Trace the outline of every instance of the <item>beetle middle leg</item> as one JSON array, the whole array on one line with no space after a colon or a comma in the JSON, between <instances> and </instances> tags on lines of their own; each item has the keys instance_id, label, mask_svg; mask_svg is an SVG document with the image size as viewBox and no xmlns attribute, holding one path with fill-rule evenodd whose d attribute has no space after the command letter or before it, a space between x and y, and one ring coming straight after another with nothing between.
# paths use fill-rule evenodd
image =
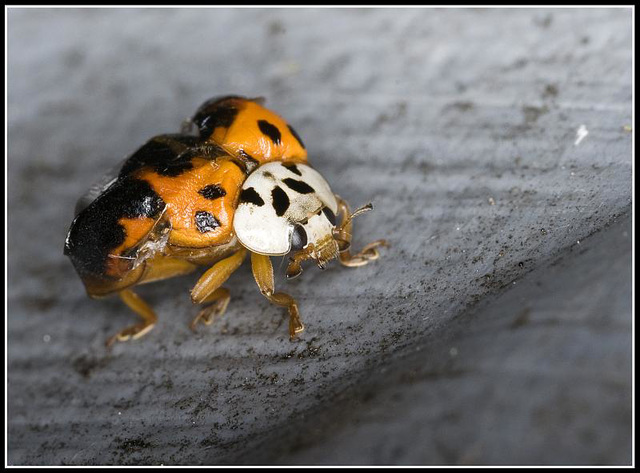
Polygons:
<instances>
[{"instance_id":1,"label":"beetle middle leg","mask_svg":"<svg viewBox=\"0 0 640 473\"><path fill-rule=\"evenodd\" d=\"M106 344L109 348L115 341L125 341L131 339L137 339L143 336L151 330L155 325L157 318L152 308L139 296L130 289L126 289L119 292L119 296L128 307L143 318L142 322L128 327L108 339Z\"/></svg>"},{"instance_id":2,"label":"beetle middle leg","mask_svg":"<svg viewBox=\"0 0 640 473\"><path fill-rule=\"evenodd\" d=\"M225 288L220 287L241 265L246 255L246 250L243 248L237 252L215 264L201 276L194 287L191 292L191 298L193 303L197 304L214 303L202 309L191 322L190 326L193 331L201 319L207 325L211 324L215 318L221 316L225 311L230 300L230 292Z\"/></svg>"},{"instance_id":3,"label":"beetle middle leg","mask_svg":"<svg viewBox=\"0 0 640 473\"><path fill-rule=\"evenodd\" d=\"M274 293L275 289L273 267L269 256L257 254L252 252L251 255L252 271L257 284L262 294L271 302L280 306L287 307L290 319L289 326L290 339L293 340L297 334L303 331L304 327L301 321L297 304L294 298L287 294L282 292Z\"/></svg>"},{"instance_id":4,"label":"beetle middle leg","mask_svg":"<svg viewBox=\"0 0 640 473\"><path fill-rule=\"evenodd\" d=\"M357 267L366 265L370 261L378 259L380 255L377 247L387 247L388 243L384 240L377 240L365 246L359 253L352 255L349 250L351 245L352 233L352 221L351 223L352 214L348 203L336 195L338 206L338 212L342 214L342 220L334 237L338 243L339 251L339 260L342 265L349 267ZM365 209L370 211L370 208Z\"/></svg>"},{"instance_id":5,"label":"beetle middle leg","mask_svg":"<svg viewBox=\"0 0 640 473\"><path fill-rule=\"evenodd\" d=\"M228 289L219 287L205 299L201 302L202 304L211 303L210 305L202 309L191 322L190 327L193 331L196 331L196 327L199 321L201 321L206 325L211 325L215 319L223 315L230 301L230 293Z\"/></svg>"}]
</instances>

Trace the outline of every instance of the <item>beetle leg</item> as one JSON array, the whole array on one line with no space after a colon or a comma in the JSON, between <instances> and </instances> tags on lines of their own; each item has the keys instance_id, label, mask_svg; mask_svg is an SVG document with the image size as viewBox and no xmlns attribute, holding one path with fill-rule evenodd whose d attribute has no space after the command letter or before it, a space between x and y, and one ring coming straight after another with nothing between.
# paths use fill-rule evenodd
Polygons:
<instances>
[{"instance_id":1,"label":"beetle leg","mask_svg":"<svg viewBox=\"0 0 640 473\"><path fill-rule=\"evenodd\" d=\"M196 317L191 321L190 328L194 331L196 331L196 327L200 319L206 325L212 324L215 319L223 315L230 301L230 294L228 289L220 287L208 296L202 303L214 303L199 311Z\"/></svg>"},{"instance_id":2,"label":"beetle leg","mask_svg":"<svg viewBox=\"0 0 640 473\"><path fill-rule=\"evenodd\" d=\"M107 340L106 344L109 348L115 341L125 341L131 339L138 339L150 331L155 325L157 318L154 312L146 302L130 289L125 289L118 294L128 307L142 317L143 322L127 327Z\"/></svg>"},{"instance_id":3,"label":"beetle leg","mask_svg":"<svg viewBox=\"0 0 640 473\"><path fill-rule=\"evenodd\" d=\"M336 195L338 203L338 212L342 214L342 221L338 227L334 237L338 244L340 251L339 256L339 260L342 265L349 267L357 267L366 265L368 262L379 258L380 254L377 248L381 246L385 247L389 246L386 240L377 240L365 246L360 252L352 256L349 250L351 244L352 232L351 211L348 203Z\"/></svg>"},{"instance_id":4,"label":"beetle leg","mask_svg":"<svg viewBox=\"0 0 640 473\"><path fill-rule=\"evenodd\" d=\"M144 276L135 284L140 284L158 281L191 273L198 267L194 264L178 258L159 255L145 261L146 265Z\"/></svg>"},{"instance_id":5,"label":"beetle leg","mask_svg":"<svg viewBox=\"0 0 640 473\"><path fill-rule=\"evenodd\" d=\"M246 255L246 250L243 248L237 252L215 264L201 276L192 290L191 295L192 303L199 304L214 302L214 304L201 310L191 323L190 326L194 331L198 322L201 320L207 325L211 324L215 317L221 316L226 309L230 300L230 295L228 290L220 287L231 275L235 271L240 267Z\"/></svg>"},{"instance_id":6,"label":"beetle leg","mask_svg":"<svg viewBox=\"0 0 640 473\"><path fill-rule=\"evenodd\" d=\"M298 307L296 301L290 295L280 292L274 293L275 288L273 268L269 256L257 254L252 252L251 255L252 271L257 284L262 294L271 302L280 306L287 307L290 319L289 324L290 339L293 340L297 334L303 331L304 327L301 322Z\"/></svg>"}]
</instances>

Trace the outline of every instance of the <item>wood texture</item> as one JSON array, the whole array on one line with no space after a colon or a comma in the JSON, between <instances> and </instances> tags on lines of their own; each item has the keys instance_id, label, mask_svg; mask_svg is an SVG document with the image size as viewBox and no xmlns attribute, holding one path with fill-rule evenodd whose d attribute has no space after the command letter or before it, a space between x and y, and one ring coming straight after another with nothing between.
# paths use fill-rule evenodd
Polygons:
<instances>
[{"instance_id":1,"label":"wood texture","mask_svg":"<svg viewBox=\"0 0 640 473\"><path fill-rule=\"evenodd\" d=\"M618 300L629 295L629 274L615 278L595 270L585 283L595 291L612 291L616 299L599 298L603 312L624 307L611 334L609 323L572 328L571 281L562 278L546 303L560 321L521 331L507 342L490 336L497 322L477 320L468 335L473 350L459 350L460 370L442 376L460 376L460 390L439 390L440 374L416 391L406 388L403 412L376 413L374 437L362 432L357 386L378 376L392 360L454 336L462 319L533 272L578 249L588 237L631 211L631 52L632 14L630 9L339 9L77 10L10 9L8 19L8 464L210 464L287 462L426 463L630 463L630 308ZM140 292L156 310L160 322L146 338L105 351L103 340L133 320L118 299L89 300L62 249L77 198L102 174L153 135L179 131L181 122L209 97L225 94L259 96L292 123L308 147L310 162L354 208L373 200L375 210L355 220L354 248L383 237L392 244L379 261L359 269L309 267L298 280L283 281L284 266L275 260L276 288L296 296L306 329L297 343L289 342L285 312L260 296L246 264L229 281L232 300L222 320L193 334L187 325L196 314L187 294L198 274L146 286ZM352 431L353 456L331 447L331 430L316 420L323 407L345 403L353 410L353 424L333 424L336 437ZM491 371L488 383L474 362L476 348L490 346L487 364L514 352L516 343L549 350L517 350L518 364ZM560 429L544 419L582 414L585 430ZM401 450L384 451L375 441L381 433L402 435ZM460 427L427 437L420 433L442 424L443 415ZM534 413L541 420L534 445L523 434ZM534 388L542 383L564 388L561 400ZM603 355L583 370L586 343ZM504 454L505 431L525 442ZM511 324L538 320L538 313L509 315ZM432 366L449 359L451 346L433 352ZM465 421L471 404L488 422ZM503 390L513 368L520 373L510 393ZM577 388L594 386L587 397ZM561 437L571 448L557 448ZM611 395L620 401L611 411Z\"/></svg>"}]
</instances>

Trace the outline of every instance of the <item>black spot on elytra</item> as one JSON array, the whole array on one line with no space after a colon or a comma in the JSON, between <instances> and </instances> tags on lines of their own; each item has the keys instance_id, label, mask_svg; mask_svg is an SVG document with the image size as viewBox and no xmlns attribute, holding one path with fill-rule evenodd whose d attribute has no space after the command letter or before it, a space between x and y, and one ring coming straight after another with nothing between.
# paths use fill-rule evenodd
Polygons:
<instances>
[{"instance_id":1,"label":"black spot on elytra","mask_svg":"<svg viewBox=\"0 0 640 473\"><path fill-rule=\"evenodd\" d=\"M257 206L264 206L264 201L252 186L248 188L242 190L240 196L240 203L251 203Z\"/></svg>"},{"instance_id":2,"label":"black spot on elytra","mask_svg":"<svg viewBox=\"0 0 640 473\"><path fill-rule=\"evenodd\" d=\"M296 131L291 125L287 125L289 130L299 143L303 149L307 149L306 148L300 137Z\"/></svg>"},{"instance_id":3,"label":"black spot on elytra","mask_svg":"<svg viewBox=\"0 0 640 473\"><path fill-rule=\"evenodd\" d=\"M226 96L221 98L213 98L201 105L192 119L198 128L201 138L205 139L209 138L215 129L219 127L229 128L239 112L237 104L237 100L244 100L244 98L239 96Z\"/></svg>"},{"instance_id":4,"label":"black spot on elytra","mask_svg":"<svg viewBox=\"0 0 640 473\"><path fill-rule=\"evenodd\" d=\"M195 220L197 229L201 233L206 233L214 230L220 226L220 222L209 212L200 210L195 213Z\"/></svg>"},{"instance_id":5,"label":"black spot on elytra","mask_svg":"<svg viewBox=\"0 0 640 473\"><path fill-rule=\"evenodd\" d=\"M277 185L272 191L273 206L278 216L282 216L286 211L289 207L290 201L286 193Z\"/></svg>"},{"instance_id":6,"label":"black spot on elytra","mask_svg":"<svg viewBox=\"0 0 640 473\"><path fill-rule=\"evenodd\" d=\"M175 177L193 168L191 160L193 156L188 152L196 147L200 142L198 138L192 136L175 134L177 135L160 135L153 138L146 143L140 148L129 158L126 161L120 170L119 177L127 176L135 171L144 167L152 167L154 171L161 175Z\"/></svg>"},{"instance_id":7,"label":"black spot on elytra","mask_svg":"<svg viewBox=\"0 0 640 473\"><path fill-rule=\"evenodd\" d=\"M301 194L308 194L314 192L313 188L303 181L298 180L290 178L283 179L283 181L288 187L297 192Z\"/></svg>"},{"instance_id":8,"label":"black spot on elytra","mask_svg":"<svg viewBox=\"0 0 640 473\"><path fill-rule=\"evenodd\" d=\"M265 120L258 120L258 126L261 132L268 136L272 140L275 145L279 145L281 142L281 133L279 129L274 125Z\"/></svg>"},{"instance_id":9,"label":"black spot on elytra","mask_svg":"<svg viewBox=\"0 0 640 473\"><path fill-rule=\"evenodd\" d=\"M189 170L193 169L193 164L191 163L191 159L184 159L179 162L175 162L169 163L156 169L157 173L164 176L174 177L178 176Z\"/></svg>"},{"instance_id":10,"label":"black spot on elytra","mask_svg":"<svg viewBox=\"0 0 640 473\"><path fill-rule=\"evenodd\" d=\"M81 277L91 275L106 279L105 273L107 260L112 251L123 243L126 238L125 228L118 222L122 218L159 218L166 204L147 182L129 177L125 177L118 180L108 188L89 205L77 215L72 224L65 245L64 253L69 256L76 270Z\"/></svg>"},{"instance_id":11,"label":"black spot on elytra","mask_svg":"<svg viewBox=\"0 0 640 473\"><path fill-rule=\"evenodd\" d=\"M297 176L302 176L302 174L298 168L297 168L296 164L292 163L283 163L282 165L287 169L293 173L299 175Z\"/></svg>"},{"instance_id":12,"label":"black spot on elytra","mask_svg":"<svg viewBox=\"0 0 640 473\"><path fill-rule=\"evenodd\" d=\"M211 184L204 187L197 192L202 195L202 196L209 200L214 200L226 196L226 191L219 185L215 184Z\"/></svg>"}]
</instances>

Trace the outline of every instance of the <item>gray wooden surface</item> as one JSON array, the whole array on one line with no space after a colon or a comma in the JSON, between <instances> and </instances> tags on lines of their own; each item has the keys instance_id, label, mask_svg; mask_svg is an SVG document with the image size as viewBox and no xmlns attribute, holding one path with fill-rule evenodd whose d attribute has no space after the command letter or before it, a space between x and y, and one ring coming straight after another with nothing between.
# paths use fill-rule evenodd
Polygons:
<instances>
[{"instance_id":1,"label":"gray wooden surface","mask_svg":"<svg viewBox=\"0 0 640 473\"><path fill-rule=\"evenodd\" d=\"M627 9L571 9L463 10L393 9L9 10L8 19L8 464L233 464L237 463L630 464L631 322L628 218L631 210L631 11ZM354 207L373 200L376 210L355 221L355 246L383 237L392 243L379 262L354 270L332 265L325 273L311 267L298 279L277 285L298 298L306 330L297 342L289 342L283 312L263 299L245 266L229 280L233 298L224 319L194 335L187 326L195 312L187 294L198 275L147 285L139 291L157 310L160 324L144 339L105 351L104 339L134 319L118 300L91 301L62 250L75 202L91 182L155 133L173 132L208 97L230 93L261 97L295 126L308 147L311 162Z\"/></svg>"}]
</instances>

